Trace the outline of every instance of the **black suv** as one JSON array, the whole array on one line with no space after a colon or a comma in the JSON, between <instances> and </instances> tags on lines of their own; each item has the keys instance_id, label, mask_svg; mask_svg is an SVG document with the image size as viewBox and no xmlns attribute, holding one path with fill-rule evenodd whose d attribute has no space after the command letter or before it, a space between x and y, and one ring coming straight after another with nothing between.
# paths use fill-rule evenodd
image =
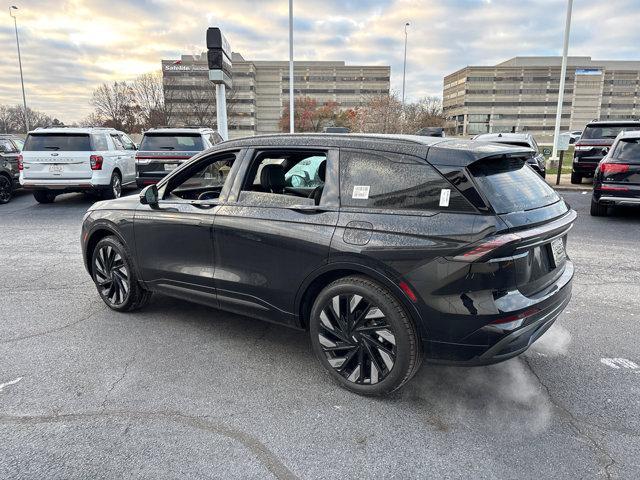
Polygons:
<instances>
[{"instance_id":1,"label":"black suv","mask_svg":"<svg viewBox=\"0 0 640 480\"><path fill-rule=\"evenodd\" d=\"M7 134L0 134L0 204L8 203L12 198L14 190L19 187L19 159L20 153L24 145L22 138L15 135Z\"/></svg>"},{"instance_id":2,"label":"black suv","mask_svg":"<svg viewBox=\"0 0 640 480\"><path fill-rule=\"evenodd\" d=\"M583 177L593 177L598 164L607 154L618 134L624 131L633 130L640 130L640 121L636 120L622 121L602 121L594 120L586 126L579 140L575 143L571 179L571 184L581 184Z\"/></svg>"},{"instance_id":3,"label":"black suv","mask_svg":"<svg viewBox=\"0 0 640 480\"><path fill-rule=\"evenodd\" d=\"M322 365L344 386L361 394L383 394L398 388L413 376L423 359L471 366L498 362L522 353L548 329L569 301L574 268L565 251L567 233L576 218L575 212L526 164L531 149L455 139L404 136L328 135L275 135L227 141L196 156L156 184L146 187L139 196L96 204L87 212L82 229L82 250L88 270L104 302L115 311L130 311L145 305L154 291L309 331L312 345Z\"/></svg>"}]
</instances>

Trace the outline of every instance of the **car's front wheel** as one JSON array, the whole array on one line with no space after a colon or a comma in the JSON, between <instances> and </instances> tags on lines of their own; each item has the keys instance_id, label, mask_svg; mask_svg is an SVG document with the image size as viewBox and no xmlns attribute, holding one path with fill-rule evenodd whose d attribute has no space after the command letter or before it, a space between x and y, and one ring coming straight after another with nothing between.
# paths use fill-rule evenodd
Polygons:
<instances>
[{"instance_id":1,"label":"car's front wheel","mask_svg":"<svg viewBox=\"0 0 640 480\"><path fill-rule=\"evenodd\" d=\"M422 347L413 322L397 299L385 288L365 277L352 276L337 280L326 287L315 300L310 317L310 333L313 349L320 362L342 386L357 393L367 395L382 395L398 389L415 374L421 363Z\"/></svg>"},{"instance_id":2,"label":"car's front wheel","mask_svg":"<svg viewBox=\"0 0 640 480\"><path fill-rule=\"evenodd\" d=\"M0 176L0 204L4 204L8 203L11 199L13 194L13 183L11 179L2 173Z\"/></svg>"},{"instance_id":3,"label":"car's front wheel","mask_svg":"<svg viewBox=\"0 0 640 480\"><path fill-rule=\"evenodd\" d=\"M151 292L143 289L136 274L130 254L126 248L116 236L109 236L100 240L95 247L91 259L91 272L99 294L106 305L110 308L117 311L131 311L142 307L147 304L151 296Z\"/></svg>"}]
</instances>

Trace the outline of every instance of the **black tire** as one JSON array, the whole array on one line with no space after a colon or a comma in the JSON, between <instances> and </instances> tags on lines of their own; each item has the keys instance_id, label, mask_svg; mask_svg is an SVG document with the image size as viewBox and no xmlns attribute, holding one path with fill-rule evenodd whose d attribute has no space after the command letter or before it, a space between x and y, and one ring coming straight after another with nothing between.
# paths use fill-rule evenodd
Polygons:
<instances>
[{"instance_id":1,"label":"black tire","mask_svg":"<svg viewBox=\"0 0 640 480\"><path fill-rule=\"evenodd\" d=\"M595 216L598 217L603 216L607 216L608 214L609 207L600 203L597 201L592 197L591 201L590 212L591 216Z\"/></svg>"},{"instance_id":2,"label":"black tire","mask_svg":"<svg viewBox=\"0 0 640 480\"><path fill-rule=\"evenodd\" d=\"M413 377L419 368L422 360L422 346L413 321L399 302L386 288L364 277L351 276L334 281L322 290L315 300L309 319L311 344L318 359L332 377L345 388L361 395L384 395L398 389Z\"/></svg>"},{"instance_id":3,"label":"black tire","mask_svg":"<svg viewBox=\"0 0 640 480\"><path fill-rule=\"evenodd\" d=\"M573 172L571 174L571 184L581 184L582 182L583 176L580 174Z\"/></svg>"},{"instance_id":4,"label":"black tire","mask_svg":"<svg viewBox=\"0 0 640 480\"><path fill-rule=\"evenodd\" d=\"M9 203L12 198L14 188L12 179L5 175L0 173L0 204L4 204Z\"/></svg>"},{"instance_id":5,"label":"black tire","mask_svg":"<svg viewBox=\"0 0 640 480\"><path fill-rule=\"evenodd\" d=\"M151 293L142 287L134 268L131 256L123 243L116 236L108 236L99 241L91 254L91 267L92 277L101 298L108 307L117 311L131 311L141 308L147 304L151 297Z\"/></svg>"},{"instance_id":6,"label":"black tire","mask_svg":"<svg viewBox=\"0 0 640 480\"><path fill-rule=\"evenodd\" d=\"M55 193L50 191L44 190L37 190L33 192L34 199L39 203L46 204L52 203L55 201L56 195Z\"/></svg>"},{"instance_id":7,"label":"black tire","mask_svg":"<svg viewBox=\"0 0 640 480\"><path fill-rule=\"evenodd\" d=\"M110 183L108 187L103 191L103 199L116 199L121 197L122 191L122 179L120 175L116 170L112 174Z\"/></svg>"}]
</instances>

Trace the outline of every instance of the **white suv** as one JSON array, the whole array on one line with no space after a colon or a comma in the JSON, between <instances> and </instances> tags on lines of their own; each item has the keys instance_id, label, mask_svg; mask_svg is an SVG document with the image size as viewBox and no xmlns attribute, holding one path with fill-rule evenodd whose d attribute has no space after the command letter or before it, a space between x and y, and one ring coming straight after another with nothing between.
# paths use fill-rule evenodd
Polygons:
<instances>
[{"instance_id":1,"label":"white suv","mask_svg":"<svg viewBox=\"0 0 640 480\"><path fill-rule=\"evenodd\" d=\"M68 192L91 191L99 193L105 198L119 198L125 186L135 186L135 154L136 146L126 134L111 128L90 127L80 128L37 128L28 134L18 165L20 172L20 184L26 189L31 189L36 200L41 203L52 203L58 194Z\"/></svg>"}]
</instances>

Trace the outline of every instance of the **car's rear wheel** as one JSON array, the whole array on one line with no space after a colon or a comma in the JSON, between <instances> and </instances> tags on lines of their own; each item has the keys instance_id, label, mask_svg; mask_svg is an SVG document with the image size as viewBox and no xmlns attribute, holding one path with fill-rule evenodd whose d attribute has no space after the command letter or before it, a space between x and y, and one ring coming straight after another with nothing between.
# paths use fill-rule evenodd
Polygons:
<instances>
[{"instance_id":1,"label":"car's rear wheel","mask_svg":"<svg viewBox=\"0 0 640 480\"><path fill-rule=\"evenodd\" d=\"M335 281L322 290L314 302L310 317L310 335L314 351L320 362L342 386L357 393L367 395L379 395L391 392L399 388L415 374L421 362L422 348L413 322L397 299L385 288L364 277L352 276Z\"/></svg>"},{"instance_id":2,"label":"car's rear wheel","mask_svg":"<svg viewBox=\"0 0 640 480\"><path fill-rule=\"evenodd\" d=\"M608 214L609 207L600 203L592 197L591 201L590 212L591 216L607 216Z\"/></svg>"},{"instance_id":3,"label":"car's rear wheel","mask_svg":"<svg viewBox=\"0 0 640 480\"><path fill-rule=\"evenodd\" d=\"M120 175L118 172L114 171L111 177L110 185L104 190L104 199L116 199L121 197L122 191L122 180Z\"/></svg>"},{"instance_id":4,"label":"car's rear wheel","mask_svg":"<svg viewBox=\"0 0 640 480\"><path fill-rule=\"evenodd\" d=\"M4 204L8 203L11 199L13 194L13 183L11 179L3 173L0 177L0 204Z\"/></svg>"},{"instance_id":5,"label":"car's rear wheel","mask_svg":"<svg viewBox=\"0 0 640 480\"><path fill-rule=\"evenodd\" d=\"M573 172L571 174L571 184L581 184L582 182L583 176L580 174Z\"/></svg>"},{"instance_id":6,"label":"car's rear wheel","mask_svg":"<svg viewBox=\"0 0 640 480\"><path fill-rule=\"evenodd\" d=\"M39 203L46 204L53 203L57 195L53 192L45 190L37 190L33 192L34 199Z\"/></svg>"},{"instance_id":7,"label":"car's rear wheel","mask_svg":"<svg viewBox=\"0 0 640 480\"><path fill-rule=\"evenodd\" d=\"M118 311L131 311L142 307L147 304L151 296L151 292L143 289L136 274L130 254L126 248L116 236L109 236L100 240L96 245L92 254L91 267L92 276L98 291L102 299L109 308Z\"/></svg>"}]
</instances>

